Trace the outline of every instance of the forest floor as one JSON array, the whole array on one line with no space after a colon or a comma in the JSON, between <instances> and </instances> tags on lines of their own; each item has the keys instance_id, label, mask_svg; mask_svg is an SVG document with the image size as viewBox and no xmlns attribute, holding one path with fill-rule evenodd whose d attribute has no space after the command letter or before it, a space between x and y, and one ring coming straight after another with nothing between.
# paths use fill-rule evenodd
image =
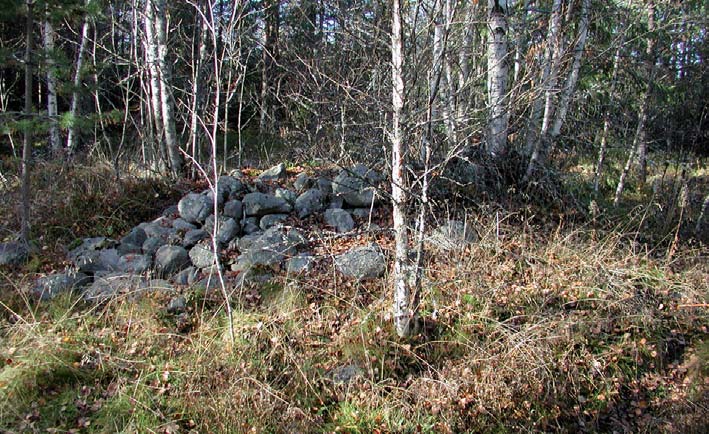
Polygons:
<instances>
[{"instance_id":1,"label":"forest floor","mask_svg":"<svg viewBox=\"0 0 709 434\"><path fill-rule=\"evenodd\" d=\"M67 244L82 236L119 236L139 222L153 218L193 186L136 176L116 182L108 168L44 166L35 171L33 208L38 249L24 268L0 271L0 432L443 432L706 432L709 409L708 324L709 246L691 233L698 210L692 203L669 210L668 194L630 190L633 204L618 212L600 203L600 210L567 212L560 206L531 205L520 200L450 206L478 232L480 242L453 253L429 251L420 311L426 320L424 332L409 341L396 338L390 317L392 294L389 276L365 282L349 281L336 273L331 260L298 277L282 277L265 285L241 288L232 298L234 339L230 335L222 297L184 287L189 316L175 316L165 309L172 296L158 293L137 300L124 296L99 305L85 303L79 294L66 294L42 304L27 295L37 276L64 267ZM326 258L358 243L369 243L376 236L363 232L357 236L332 239L312 248ZM6 205L0 212L3 229L16 229L16 209ZM16 203L17 191L11 179L0 192L4 204ZM388 206L377 212L375 224L390 228ZM391 235L385 232L375 238L391 254ZM707 185L697 185L690 192L700 196ZM668 183L667 192L679 190Z\"/></svg>"}]
</instances>

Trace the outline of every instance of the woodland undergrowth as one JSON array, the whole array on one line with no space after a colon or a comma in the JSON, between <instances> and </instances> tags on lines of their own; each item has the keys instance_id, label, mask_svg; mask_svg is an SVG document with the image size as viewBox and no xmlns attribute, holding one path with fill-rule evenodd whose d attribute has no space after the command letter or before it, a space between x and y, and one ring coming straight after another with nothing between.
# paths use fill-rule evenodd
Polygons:
<instances>
[{"instance_id":1,"label":"woodland undergrowth","mask_svg":"<svg viewBox=\"0 0 709 434\"><path fill-rule=\"evenodd\" d=\"M480 235L478 243L453 253L428 250L420 312L425 321L422 333L409 341L396 338L390 319L391 292L388 278L365 282L347 281L335 272L332 255L354 245L377 241L388 252L393 244L388 232L341 238L323 238L310 247L321 259L315 269L301 276L284 275L269 284L240 288L232 293L235 341L230 340L222 297L196 288L181 288L187 302L187 316L167 312L170 295L156 294L136 300L128 295L100 305L85 304L77 294L66 294L40 305L26 291L36 276L64 265L60 247L82 236L116 235L159 212L190 187L147 178L114 183L107 168L73 168L70 172L36 170L33 230L39 245L32 262L22 269L3 271L0 284L0 432L540 432L702 432L705 428L709 399L707 291L709 276L706 244L689 236L677 219L661 231L641 201L621 213L610 210L569 215L531 206L523 201L471 206L457 213ZM10 209L0 216L5 232L15 228ZM383 208L373 222L390 228L390 214ZM6 198L15 194L12 185L1 192Z\"/></svg>"}]
</instances>

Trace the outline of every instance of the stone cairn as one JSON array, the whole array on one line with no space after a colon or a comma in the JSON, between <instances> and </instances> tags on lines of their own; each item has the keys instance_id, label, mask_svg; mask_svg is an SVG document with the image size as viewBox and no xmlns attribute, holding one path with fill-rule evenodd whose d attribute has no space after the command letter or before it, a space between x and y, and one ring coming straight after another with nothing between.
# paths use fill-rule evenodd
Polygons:
<instances>
[{"instance_id":1,"label":"stone cairn","mask_svg":"<svg viewBox=\"0 0 709 434\"><path fill-rule=\"evenodd\" d=\"M122 294L139 294L149 291L173 291L178 285L201 286L207 290L219 289L218 266L223 271L231 269L227 283L231 289L248 281L257 282L269 279L273 270L284 270L293 275L310 270L318 259L308 249L310 232L287 225L294 215L300 220L318 214L334 232L347 233L356 229L355 217L366 218L378 203L377 187L383 180L382 175L361 165L341 171L333 180L322 178L313 179L304 173L297 175L291 189L275 187L286 179L286 165L280 164L260 174L253 184L249 184L239 171L218 178L216 194L212 189L185 194L176 206L169 207L155 220L139 224L118 240L101 237L84 239L68 253L73 266L63 272L45 276L38 279L32 290L35 296L43 300L51 299L66 291L80 291L86 301L101 302ZM343 275L357 279L379 278L385 273L386 263L380 246L374 245L355 248L335 257L335 266Z\"/></svg>"}]
</instances>

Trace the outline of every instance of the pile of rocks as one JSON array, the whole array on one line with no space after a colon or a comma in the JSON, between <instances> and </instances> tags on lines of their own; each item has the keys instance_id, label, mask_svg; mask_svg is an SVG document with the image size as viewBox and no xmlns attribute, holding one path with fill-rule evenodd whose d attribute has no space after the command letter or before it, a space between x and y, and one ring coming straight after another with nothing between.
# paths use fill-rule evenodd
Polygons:
<instances>
[{"instance_id":1,"label":"pile of rocks","mask_svg":"<svg viewBox=\"0 0 709 434\"><path fill-rule=\"evenodd\" d=\"M384 178L380 174L361 165L342 171L332 180L321 178L314 179L303 173L298 175L290 188L282 188L278 182L286 178L286 167L281 164L264 172L251 184L238 172L219 177L216 192L211 189L198 193L188 193L176 205L165 210L160 218L139 224L118 241L102 237L85 239L68 253L74 267L64 272L40 278L32 291L41 299L49 299L64 291L80 288L85 299L91 301L101 301L119 294L173 289L175 285L202 285L208 289L215 287L217 266L239 272L231 285L244 283L247 278L256 280L270 277L256 271L285 269L289 273L299 273L311 268L317 259L308 250L310 232L288 223L319 214L334 232L346 233L356 229L355 217L367 216L379 202L377 188ZM375 278L384 274L386 266L384 255L377 245L352 249L336 257L335 266L344 275L359 279Z\"/></svg>"}]
</instances>

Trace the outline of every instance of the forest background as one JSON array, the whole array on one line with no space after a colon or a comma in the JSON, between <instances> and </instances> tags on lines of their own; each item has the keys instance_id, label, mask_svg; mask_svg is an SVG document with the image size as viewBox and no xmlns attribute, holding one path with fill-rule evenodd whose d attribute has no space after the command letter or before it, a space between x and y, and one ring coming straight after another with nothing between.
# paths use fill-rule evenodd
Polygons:
<instances>
[{"instance_id":1,"label":"forest background","mask_svg":"<svg viewBox=\"0 0 709 434\"><path fill-rule=\"evenodd\" d=\"M0 239L30 246L24 264L3 270L0 393L11 399L0 410L1 428L16 431L51 429L151 431L342 430L350 432L540 430L701 431L707 408L706 328L707 286L708 131L707 10L703 0L400 1L356 0L166 1L162 0L0 0L0 183L4 206L0 213ZM68 245L87 236L121 236L139 222L156 216L188 191L214 185L218 175L237 170L249 178L282 161L290 174L322 175L360 163L387 175L380 212L390 273L374 282L348 282L335 275L278 281L255 289L251 299L209 297L197 288L186 290L191 315L187 329L155 299L86 307L75 294L42 304L27 295L34 278L63 267ZM425 250L423 240L430 228L449 217L469 221L480 241L452 255ZM355 380L335 381L332 373L352 368Z\"/></svg>"}]
</instances>

